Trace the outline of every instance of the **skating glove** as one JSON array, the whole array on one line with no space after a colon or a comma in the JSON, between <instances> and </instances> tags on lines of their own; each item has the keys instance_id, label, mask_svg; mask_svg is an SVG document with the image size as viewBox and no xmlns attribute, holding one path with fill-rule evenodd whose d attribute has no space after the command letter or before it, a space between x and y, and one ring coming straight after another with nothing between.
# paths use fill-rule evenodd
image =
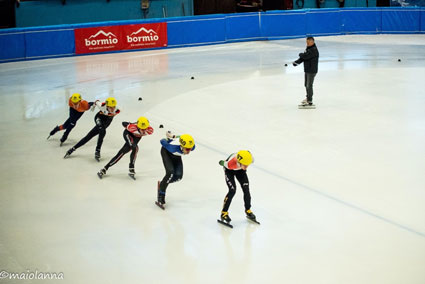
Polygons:
<instances>
[{"instance_id":1,"label":"skating glove","mask_svg":"<svg viewBox=\"0 0 425 284\"><path fill-rule=\"evenodd\" d=\"M176 137L174 134L173 135L171 131L167 131L166 134L167 139L172 139Z\"/></svg>"},{"instance_id":2,"label":"skating glove","mask_svg":"<svg viewBox=\"0 0 425 284\"><path fill-rule=\"evenodd\" d=\"M224 166L225 161L224 160L220 160L219 163L220 166Z\"/></svg>"},{"instance_id":3,"label":"skating glove","mask_svg":"<svg viewBox=\"0 0 425 284\"><path fill-rule=\"evenodd\" d=\"M99 129L103 128L103 124L101 119L99 118L98 117L95 121L96 125Z\"/></svg>"},{"instance_id":4,"label":"skating glove","mask_svg":"<svg viewBox=\"0 0 425 284\"><path fill-rule=\"evenodd\" d=\"M99 100L96 100L92 105L90 111L91 111L93 112L95 109L98 101L99 103Z\"/></svg>"},{"instance_id":5,"label":"skating glove","mask_svg":"<svg viewBox=\"0 0 425 284\"><path fill-rule=\"evenodd\" d=\"M295 61L291 64L294 66L298 66L298 62L297 64Z\"/></svg>"},{"instance_id":6,"label":"skating glove","mask_svg":"<svg viewBox=\"0 0 425 284\"><path fill-rule=\"evenodd\" d=\"M123 127L127 127L129 123L130 122L122 122L122 125Z\"/></svg>"}]
</instances>

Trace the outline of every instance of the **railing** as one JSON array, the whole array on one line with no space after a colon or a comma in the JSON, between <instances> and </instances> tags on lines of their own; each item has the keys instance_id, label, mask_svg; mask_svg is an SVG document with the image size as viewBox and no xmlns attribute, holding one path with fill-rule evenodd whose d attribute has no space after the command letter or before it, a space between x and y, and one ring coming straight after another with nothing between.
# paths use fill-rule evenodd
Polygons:
<instances>
[{"instance_id":1,"label":"railing","mask_svg":"<svg viewBox=\"0 0 425 284\"><path fill-rule=\"evenodd\" d=\"M167 33L166 48L226 43L242 41L283 39L305 37L306 35L319 36L353 34L409 33L425 33L425 8L349 8L344 9L325 9L277 11L262 13L233 14L172 18L166 19L108 22L92 24L69 25L35 28L9 29L0 31L0 62L26 60L76 55L74 30L91 27L117 26L165 22Z\"/></svg>"}]
</instances>

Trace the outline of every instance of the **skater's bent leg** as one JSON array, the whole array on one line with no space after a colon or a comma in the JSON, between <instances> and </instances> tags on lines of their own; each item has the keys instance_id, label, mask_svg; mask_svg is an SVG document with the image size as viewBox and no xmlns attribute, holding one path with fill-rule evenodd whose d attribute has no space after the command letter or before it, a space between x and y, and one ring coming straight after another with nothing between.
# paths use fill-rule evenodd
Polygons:
<instances>
[{"instance_id":1,"label":"skater's bent leg","mask_svg":"<svg viewBox=\"0 0 425 284\"><path fill-rule=\"evenodd\" d=\"M67 140L68 136L73 128L75 127L76 123L77 122L72 122L68 123L65 127L65 123L64 125L64 128L66 128L66 130L63 135L61 139L60 140L61 142L65 142Z\"/></svg>"},{"instance_id":2,"label":"skater's bent leg","mask_svg":"<svg viewBox=\"0 0 425 284\"><path fill-rule=\"evenodd\" d=\"M242 188L244 196L244 200L245 210L249 210L251 207L251 197L249 189L249 182L248 177L246 173L246 171L238 171L236 175L236 177Z\"/></svg>"},{"instance_id":3,"label":"skater's bent leg","mask_svg":"<svg viewBox=\"0 0 425 284\"><path fill-rule=\"evenodd\" d=\"M106 171L107 170L112 166L118 162L125 154L129 152L131 148L127 145L129 144L124 144L124 145L119 151L108 163L105 167Z\"/></svg>"},{"instance_id":4,"label":"skater's bent leg","mask_svg":"<svg viewBox=\"0 0 425 284\"><path fill-rule=\"evenodd\" d=\"M60 130L67 129L69 128L72 122L73 122L71 118L69 118L60 126Z\"/></svg>"},{"instance_id":5,"label":"skater's bent leg","mask_svg":"<svg viewBox=\"0 0 425 284\"><path fill-rule=\"evenodd\" d=\"M130 160L129 167L129 168L134 170L134 167L137 156L138 151L138 147L137 145L133 145L131 148Z\"/></svg>"},{"instance_id":6,"label":"skater's bent leg","mask_svg":"<svg viewBox=\"0 0 425 284\"><path fill-rule=\"evenodd\" d=\"M97 125L96 125L88 134L77 143L74 147L76 149L82 146L92 139L92 138L98 134L99 134Z\"/></svg>"},{"instance_id":7,"label":"skater's bent leg","mask_svg":"<svg viewBox=\"0 0 425 284\"><path fill-rule=\"evenodd\" d=\"M106 129L102 127L99 127L99 134L96 148L96 152L100 152L103 142L103 140L106 134Z\"/></svg>"},{"instance_id":8,"label":"skater's bent leg","mask_svg":"<svg viewBox=\"0 0 425 284\"><path fill-rule=\"evenodd\" d=\"M168 152L163 146L161 149L161 155L166 173L162 180L160 184L159 190L160 194L165 195L166 190L168 186L168 185L173 177L174 171L174 165L172 160L173 156L170 152Z\"/></svg>"},{"instance_id":9,"label":"skater's bent leg","mask_svg":"<svg viewBox=\"0 0 425 284\"><path fill-rule=\"evenodd\" d=\"M225 179L229 190L224 200L223 208L222 211L227 212L229 208L233 198L236 192L236 185L234 177L234 173L230 170L226 169L225 172Z\"/></svg>"},{"instance_id":10,"label":"skater's bent leg","mask_svg":"<svg viewBox=\"0 0 425 284\"><path fill-rule=\"evenodd\" d=\"M183 164L181 158L182 157L175 157L180 159L177 159L173 160L174 167L174 171L173 176L170 181L170 183L172 183L177 182L181 180L183 176Z\"/></svg>"}]
</instances>

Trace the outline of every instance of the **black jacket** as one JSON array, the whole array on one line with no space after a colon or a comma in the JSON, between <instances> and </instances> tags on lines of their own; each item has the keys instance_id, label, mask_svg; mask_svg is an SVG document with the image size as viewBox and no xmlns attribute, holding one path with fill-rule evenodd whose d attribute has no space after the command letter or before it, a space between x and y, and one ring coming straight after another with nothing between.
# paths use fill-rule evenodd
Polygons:
<instances>
[{"instance_id":1,"label":"black jacket","mask_svg":"<svg viewBox=\"0 0 425 284\"><path fill-rule=\"evenodd\" d=\"M298 64L304 63L304 72L307 73L317 73L318 71L318 67L319 53L317 48L315 44L311 46L307 47L304 53L300 53L299 55L299 59L295 61Z\"/></svg>"}]
</instances>

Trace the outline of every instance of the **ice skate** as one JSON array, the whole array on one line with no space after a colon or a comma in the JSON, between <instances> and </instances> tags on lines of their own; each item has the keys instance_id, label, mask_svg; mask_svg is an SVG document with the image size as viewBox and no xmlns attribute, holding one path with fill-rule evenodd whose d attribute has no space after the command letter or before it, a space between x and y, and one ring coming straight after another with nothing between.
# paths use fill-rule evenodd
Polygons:
<instances>
[{"instance_id":1,"label":"ice skate","mask_svg":"<svg viewBox=\"0 0 425 284\"><path fill-rule=\"evenodd\" d=\"M233 228L233 225L230 224L231 220L231 219L228 214L228 212L222 211L220 218L221 219L217 219L217 223L218 221L219 223L228 227Z\"/></svg>"},{"instance_id":2,"label":"ice skate","mask_svg":"<svg viewBox=\"0 0 425 284\"><path fill-rule=\"evenodd\" d=\"M104 168L102 168L97 174L100 179L102 179L103 175L107 174L106 173L106 169Z\"/></svg>"},{"instance_id":3,"label":"ice skate","mask_svg":"<svg viewBox=\"0 0 425 284\"><path fill-rule=\"evenodd\" d=\"M158 181L157 185L158 195L157 195L159 199L160 193L160 182L162 181ZM163 204L167 203L165 201L165 194L164 197L162 201L163 201Z\"/></svg>"},{"instance_id":4,"label":"ice skate","mask_svg":"<svg viewBox=\"0 0 425 284\"><path fill-rule=\"evenodd\" d=\"M64 134L60 140L60 147L63 146L64 143L67 139L67 135Z\"/></svg>"},{"instance_id":5,"label":"ice skate","mask_svg":"<svg viewBox=\"0 0 425 284\"><path fill-rule=\"evenodd\" d=\"M158 198L156 202L155 203L157 206L164 210L165 210L165 195L159 193L159 190L158 192Z\"/></svg>"},{"instance_id":6,"label":"ice skate","mask_svg":"<svg viewBox=\"0 0 425 284\"><path fill-rule=\"evenodd\" d=\"M95 160L99 162L100 162L100 156L101 158L100 151L96 150L95 155Z\"/></svg>"},{"instance_id":7,"label":"ice skate","mask_svg":"<svg viewBox=\"0 0 425 284\"><path fill-rule=\"evenodd\" d=\"M316 108L314 104L312 102L308 102L306 98L305 100L302 101L300 105L298 105L298 108L301 109L314 109Z\"/></svg>"},{"instance_id":8,"label":"ice skate","mask_svg":"<svg viewBox=\"0 0 425 284\"><path fill-rule=\"evenodd\" d=\"M245 211L247 219L255 223L260 224L256 219L256 217L250 209L249 209Z\"/></svg>"},{"instance_id":9,"label":"ice skate","mask_svg":"<svg viewBox=\"0 0 425 284\"><path fill-rule=\"evenodd\" d=\"M160 181L158 181L157 186L157 201L155 201L155 204L162 209L165 210L165 206L164 206L166 202L165 201L165 192L160 192Z\"/></svg>"},{"instance_id":10,"label":"ice skate","mask_svg":"<svg viewBox=\"0 0 425 284\"><path fill-rule=\"evenodd\" d=\"M134 168L130 168L129 171L128 175L130 175L128 176L134 180L136 180L135 175L135 173Z\"/></svg>"},{"instance_id":11,"label":"ice skate","mask_svg":"<svg viewBox=\"0 0 425 284\"><path fill-rule=\"evenodd\" d=\"M59 126L57 126L49 133L49 137L48 135L47 140L57 132L60 130Z\"/></svg>"},{"instance_id":12,"label":"ice skate","mask_svg":"<svg viewBox=\"0 0 425 284\"><path fill-rule=\"evenodd\" d=\"M66 153L64 157L64 158L68 158L75 150L75 148L73 147L69 149Z\"/></svg>"}]
</instances>

